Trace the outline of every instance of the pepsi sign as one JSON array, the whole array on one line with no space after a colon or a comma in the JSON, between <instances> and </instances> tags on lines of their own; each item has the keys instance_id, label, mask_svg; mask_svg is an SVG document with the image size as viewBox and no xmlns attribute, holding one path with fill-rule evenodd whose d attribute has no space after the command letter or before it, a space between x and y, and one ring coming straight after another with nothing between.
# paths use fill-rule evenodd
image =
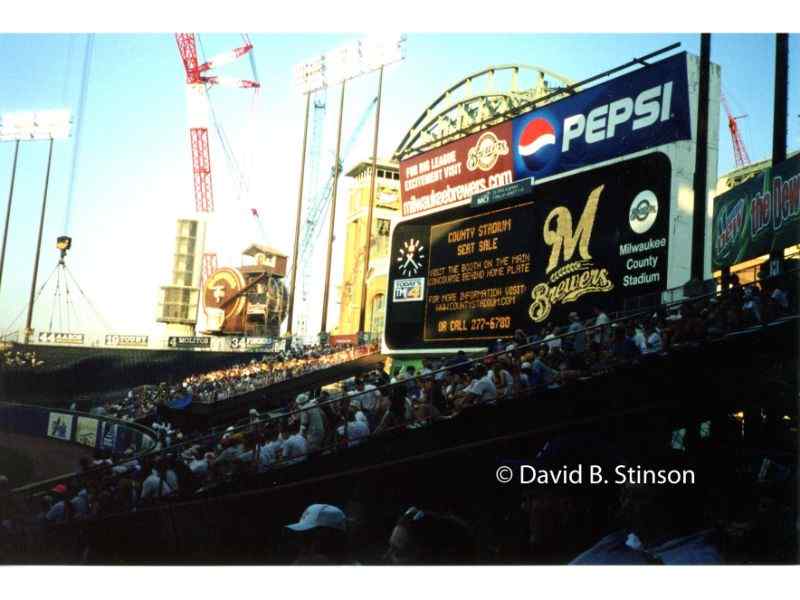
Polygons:
<instances>
[{"instance_id":1,"label":"pepsi sign","mask_svg":"<svg viewBox=\"0 0 800 600\"><path fill-rule=\"evenodd\" d=\"M517 117L513 121L514 179L531 176L540 179L668 143L691 139L686 53L682 53L600 85L588 89L538 110Z\"/></svg>"}]
</instances>

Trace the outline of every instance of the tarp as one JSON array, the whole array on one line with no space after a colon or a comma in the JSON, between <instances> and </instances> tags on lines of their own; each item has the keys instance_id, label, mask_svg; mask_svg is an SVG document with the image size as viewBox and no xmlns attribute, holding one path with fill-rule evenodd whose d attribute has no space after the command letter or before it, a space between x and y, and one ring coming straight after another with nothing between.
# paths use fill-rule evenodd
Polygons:
<instances>
[{"instance_id":1,"label":"tarp","mask_svg":"<svg viewBox=\"0 0 800 600\"><path fill-rule=\"evenodd\" d=\"M187 408L191 404L192 400L192 394L186 394L186 395L167 401L166 404L169 408L177 410L181 410Z\"/></svg>"}]
</instances>

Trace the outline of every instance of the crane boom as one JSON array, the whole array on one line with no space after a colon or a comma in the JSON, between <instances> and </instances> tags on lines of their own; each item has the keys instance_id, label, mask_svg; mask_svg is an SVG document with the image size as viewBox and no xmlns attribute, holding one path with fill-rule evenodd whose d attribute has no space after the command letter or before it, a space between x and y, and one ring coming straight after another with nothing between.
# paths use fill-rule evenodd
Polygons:
<instances>
[{"instance_id":1,"label":"crane boom","mask_svg":"<svg viewBox=\"0 0 800 600\"><path fill-rule=\"evenodd\" d=\"M733 146L735 163L737 168L740 168L750 164L750 159L740 133L738 126L737 120L748 115L743 115L734 117L731 111L726 98L724 94L721 94L721 102L726 113L728 122L728 126L731 136Z\"/></svg>"},{"instance_id":2,"label":"crane boom","mask_svg":"<svg viewBox=\"0 0 800 600\"><path fill-rule=\"evenodd\" d=\"M200 64L198 59L195 33L175 33L176 41L186 76L189 132L192 160L195 208L198 213L214 213L214 205L208 133L209 119L209 106L207 92L207 85L223 84L246 88L257 88L261 86L258 82L247 80L234 80L214 75L203 75L213 68L233 61L250 52L253 47L248 40L245 45L223 54L207 62ZM202 279L207 278L216 268L216 253L203 250Z\"/></svg>"},{"instance_id":3,"label":"crane boom","mask_svg":"<svg viewBox=\"0 0 800 600\"><path fill-rule=\"evenodd\" d=\"M367 107L343 150L341 159L339 164L332 167L330 176L320 193L313 201L309 208L305 229L301 238L299 254L301 264L305 267L310 259L311 249L318 235L325 215L330 207L336 171L341 172L343 163L352 148L377 102L376 96Z\"/></svg>"}]
</instances>

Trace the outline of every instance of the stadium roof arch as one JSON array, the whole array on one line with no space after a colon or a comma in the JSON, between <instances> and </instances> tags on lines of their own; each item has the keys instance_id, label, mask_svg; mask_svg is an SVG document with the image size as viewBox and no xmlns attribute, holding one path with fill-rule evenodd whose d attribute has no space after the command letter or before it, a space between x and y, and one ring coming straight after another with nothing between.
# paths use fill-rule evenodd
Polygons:
<instances>
[{"instance_id":1,"label":"stadium roof arch","mask_svg":"<svg viewBox=\"0 0 800 600\"><path fill-rule=\"evenodd\" d=\"M467 76L441 93L422 113L408 131L394 153L393 159L400 160L466 136L501 122L520 112L523 108L550 103L574 92L575 81L540 66L523 64L492 65ZM534 82L526 86L523 81L532 77ZM474 92L475 87L481 87L482 91Z\"/></svg>"}]
</instances>

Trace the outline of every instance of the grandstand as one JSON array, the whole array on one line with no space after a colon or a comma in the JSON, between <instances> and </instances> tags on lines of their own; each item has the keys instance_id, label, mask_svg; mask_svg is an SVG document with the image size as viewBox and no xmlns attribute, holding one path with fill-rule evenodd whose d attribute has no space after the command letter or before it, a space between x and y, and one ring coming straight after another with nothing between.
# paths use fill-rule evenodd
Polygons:
<instances>
[{"instance_id":1,"label":"grandstand","mask_svg":"<svg viewBox=\"0 0 800 600\"><path fill-rule=\"evenodd\" d=\"M703 458L723 473L739 471L735 484L748 486L752 493L764 493L763 478L773 476L781 506L796 507L782 494L797 470L796 350L798 342L797 273L744 288L739 287L657 308L656 313L627 315L610 323L544 339L524 340L494 353L446 364L423 375L317 402L299 401L286 412L252 416L244 423L212 428L171 444L159 433L162 448L139 459L140 469L109 477L102 468L72 479L70 489L87 489L94 503L91 514L60 523L46 523L48 550L16 541L17 562L39 562L81 551L89 563L266 564L291 562L292 550L281 528L312 501L334 504L355 515L358 560L373 563L389 523L409 504L456 512L474 524L488 552L481 559L508 561L508 524L526 491L517 485L499 485L493 477L499 466L534 460L545 443L565 435L593 435L615 440L633 463L669 449ZM506 392L489 397L442 394L443 388L469 372L479 378L485 364L503 364L514 374ZM172 468L181 484L165 498L140 500L134 514L110 501L123 478L142 490L157 472L168 478ZM315 410L325 412L326 432L319 446L294 455L286 444ZM731 520L736 511L748 511L744 495L733 508L712 501L734 483L720 476L702 484L717 518ZM656 352L630 352L633 336L621 335L643 321L656 326L664 340ZM547 360L556 339L563 348L564 363L548 365L557 373L553 380L538 380L529 366L532 351ZM741 562L786 562L797 549L787 540L759 553L736 555ZM608 349L603 355L576 363L574 338L582 335ZM370 424L368 437L356 438L358 414L377 410L381 425ZM53 481L17 492L16 497L32 499L49 490ZM203 477L186 476L186 465L207 461ZM773 301L772 289L786 290L791 300L785 304ZM396 421L383 428L396 399L402 404ZM763 299L760 312L745 308L753 294ZM368 406L378 391L385 409ZM263 451L276 443L284 449L273 456ZM117 457L117 466L131 464L131 457Z\"/></svg>"}]
</instances>

